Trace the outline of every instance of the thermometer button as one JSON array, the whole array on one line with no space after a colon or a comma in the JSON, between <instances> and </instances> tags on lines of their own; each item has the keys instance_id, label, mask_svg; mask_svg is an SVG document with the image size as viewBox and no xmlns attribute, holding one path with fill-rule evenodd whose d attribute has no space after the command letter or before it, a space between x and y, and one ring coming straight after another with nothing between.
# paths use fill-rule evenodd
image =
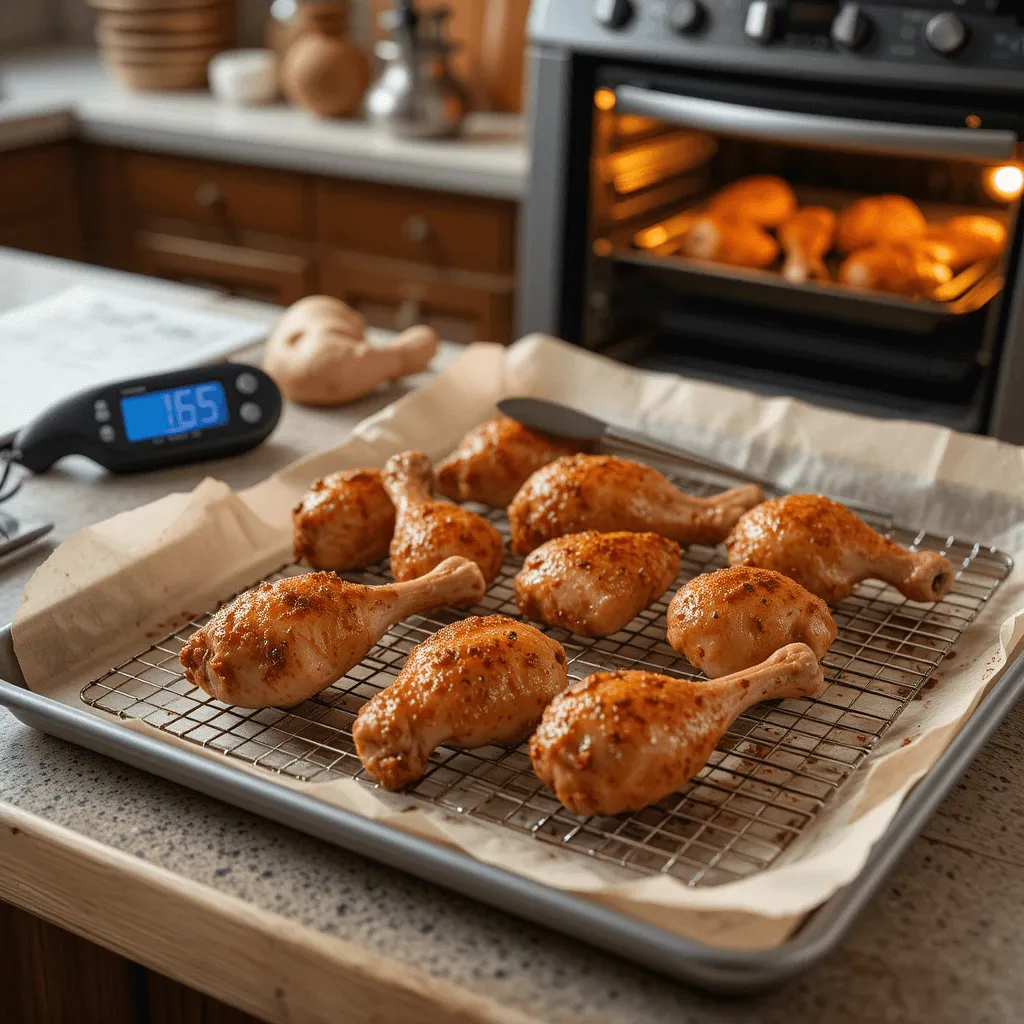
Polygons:
<instances>
[{"instance_id":1,"label":"thermometer button","mask_svg":"<svg viewBox=\"0 0 1024 1024\"><path fill-rule=\"evenodd\" d=\"M108 422L111 418L111 412L108 403L104 400L98 400L94 402L94 417L97 422L102 423Z\"/></svg>"},{"instance_id":2,"label":"thermometer button","mask_svg":"<svg viewBox=\"0 0 1024 1024\"><path fill-rule=\"evenodd\" d=\"M246 423L253 424L257 423L262 419L263 412L260 406L253 402L245 402L240 408L239 413L241 417Z\"/></svg>"},{"instance_id":3,"label":"thermometer button","mask_svg":"<svg viewBox=\"0 0 1024 1024\"><path fill-rule=\"evenodd\" d=\"M100 440L107 443L110 443L116 440L116 433L114 429L111 425L107 424L100 427L99 434Z\"/></svg>"},{"instance_id":4,"label":"thermometer button","mask_svg":"<svg viewBox=\"0 0 1024 1024\"><path fill-rule=\"evenodd\" d=\"M259 384L258 378L253 373L243 372L236 378L235 385L236 389L243 395L252 395L258 390Z\"/></svg>"}]
</instances>

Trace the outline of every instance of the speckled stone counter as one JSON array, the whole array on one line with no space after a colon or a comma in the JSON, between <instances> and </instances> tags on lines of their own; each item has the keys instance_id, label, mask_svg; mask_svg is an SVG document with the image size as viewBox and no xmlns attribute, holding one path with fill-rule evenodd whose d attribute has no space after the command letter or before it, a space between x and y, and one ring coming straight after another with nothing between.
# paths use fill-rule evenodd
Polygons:
<instances>
[{"instance_id":1,"label":"speckled stone counter","mask_svg":"<svg viewBox=\"0 0 1024 1024\"><path fill-rule=\"evenodd\" d=\"M838 952L779 993L740 1002L709 998L587 947L361 858L24 727L0 711L0 798L9 805L249 905L310 930L342 938L404 969L413 968L535 1020L603 1022L790 1022L1017 1022L1024 1011L1024 932L1019 923L1024 917L1024 711L1017 709L945 804ZM28 485L11 512L56 518L58 541L77 527L166 492L191 486L206 472L240 486L253 483L301 454L336 441L352 423L402 393L393 388L339 414L289 410L273 440L244 458L145 477L115 479L74 462ZM0 617L9 620L25 581L47 553L44 545L0 566ZM53 265L19 258L19 264L44 291ZM214 303L212 295L191 291L192 302ZM0 280L12 270L0 253Z\"/></svg>"}]
</instances>

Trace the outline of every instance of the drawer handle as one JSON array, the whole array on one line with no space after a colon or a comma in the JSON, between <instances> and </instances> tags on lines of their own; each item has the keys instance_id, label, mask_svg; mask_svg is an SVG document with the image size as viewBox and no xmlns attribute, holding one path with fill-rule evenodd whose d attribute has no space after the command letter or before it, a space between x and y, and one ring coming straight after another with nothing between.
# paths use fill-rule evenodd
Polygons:
<instances>
[{"instance_id":1,"label":"drawer handle","mask_svg":"<svg viewBox=\"0 0 1024 1024\"><path fill-rule=\"evenodd\" d=\"M432 227L426 217L420 214L416 214L409 217L403 224L403 230L407 239L414 244L423 244L432 236Z\"/></svg>"},{"instance_id":2,"label":"drawer handle","mask_svg":"<svg viewBox=\"0 0 1024 1024\"><path fill-rule=\"evenodd\" d=\"M198 186L195 193L195 200L199 206L208 209L218 206L223 202L223 195L220 188L216 183L210 182L205 182Z\"/></svg>"},{"instance_id":3,"label":"drawer handle","mask_svg":"<svg viewBox=\"0 0 1024 1024\"><path fill-rule=\"evenodd\" d=\"M422 322L422 307L420 301L415 299L405 299L396 311L394 322L397 330L404 331Z\"/></svg>"}]
</instances>

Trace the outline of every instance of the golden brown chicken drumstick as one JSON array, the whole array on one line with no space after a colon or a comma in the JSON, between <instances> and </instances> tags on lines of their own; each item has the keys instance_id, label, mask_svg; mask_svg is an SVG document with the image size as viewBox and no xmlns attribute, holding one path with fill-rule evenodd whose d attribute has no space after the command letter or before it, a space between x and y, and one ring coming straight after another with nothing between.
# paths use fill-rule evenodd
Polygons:
<instances>
[{"instance_id":1,"label":"golden brown chicken drumstick","mask_svg":"<svg viewBox=\"0 0 1024 1024\"><path fill-rule=\"evenodd\" d=\"M717 677L742 670L763 661L779 648L798 642L809 646L820 661L837 636L837 627L825 602L788 577L770 570L738 566L696 576L679 590L670 604L667 614L667 637L669 644L709 677Z\"/></svg>"},{"instance_id":2,"label":"golden brown chicken drumstick","mask_svg":"<svg viewBox=\"0 0 1024 1024\"><path fill-rule=\"evenodd\" d=\"M982 259L989 259L998 256L1005 247L1007 234L1005 226L994 218L981 215L965 215L953 217L944 222L930 226L923 237L923 241L934 246L932 252L936 258L958 270Z\"/></svg>"},{"instance_id":3,"label":"golden brown chicken drumstick","mask_svg":"<svg viewBox=\"0 0 1024 1024\"><path fill-rule=\"evenodd\" d=\"M547 703L567 685L566 655L563 648L534 627L503 616L473 617L446 626L414 649L397 679L362 708L351 730L357 751L366 770L387 789L397 789L423 776L431 753L439 744L471 749L492 744L517 744L536 726Z\"/></svg>"},{"instance_id":4,"label":"golden brown chicken drumstick","mask_svg":"<svg viewBox=\"0 0 1024 1024\"><path fill-rule=\"evenodd\" d=\"M737 180L724 187L712 197L708 205L709 212L717 216L744 221L764 227L776 227L791 217L797 208L796 199L792 189L786 181L774 175L754 175Z\"/></svg>"},{"instance_id":5,"label":"golden brown chicken drumstick","mask_svg":"<svg viewBox=\"0 0 1024 1024\"><path fill-rule=\"evenodd\" d=\"M513 550L523 556L555 537L587 530L606 531L654 532L681 543L719 543L742 513L763 500L763 492L755 485L744 486L707 498L695 498L683 493L654 468L622 458L604 455L564 456L533 474L520 490L508 508Z\"/></svg>"},{"instance_id":6,"label":"golden brown chicken drumstick","mask_svg":"<svg viewBox=\"0 0 1024 1024\"><path fill-rule=\"evenodd\" d=\"M786 256L782 271L784 278L795 283L804 283L810 279L828 280L829 275L823 259L833 246L837 220L836 215L831 209L821 206L808 206L799 210L778 228L778 237Z\"/></svg>"},{"instance_id":7,"label":"golden brown chicken drumstick","mask_svg":"<svg viewBox=\"0 0 1024 1024\"><path fill-rule=\"evenodd\" d=\"M680 240L679 251L688 256L710 260L735 266L763 269L775 262L779 253L779 246L775 239L756 223L736 217L707 213L697 217L690 228Z\"/></svg>"},{"instance_id":8,"label":"golden brown chicken drumstick","mask_svg":"<svg viewBox=\"0 0 1024 1024\"><path fill-rule=\"evenodd\" d=\"M428 572L446 558L457 555L471 559L479 565L489 586L498 573L504 558L504 542L495 527L481 516L452 503L433 499L434 474L430 460L421 452L407 451L388 460L383 470L383 483L396 509L396 525L390 547L390 563L392 575L398 581L411 580Z\"/></svg>"},{"instance_id":9,"label":"golden brown chicken drumstick","mask_svg":"<svg viewBox=\"0 0 1024 1024\"><path fill-rule=\"evenodd\" d=\"M824 686L823 673L811 649L800 643L783 648L759 665L712 681L692 681L641 671L598 672L572 685L549 704L529 745L534 771L570 812L583 815L608 815L639 810L678 790L702 768L730 725L746 708L759 701L785 697L816 696Z\"/></svg>"},{"instance_id":10,"label":"golden brown chicken drumstick","mask_svg":"<svg viewBox=\"0 0 1024 1024\"><path fill-rule=\"evenodd\" d=\"M341 571L365 568L386 557L395 526L395 509L383 486L380 471L373 469L357 469L335 473L316 481L293 511L293 545L295 558L306 562L314 568Z\"/></svg>"},{"instance_id":11,"label":"golden brown chicken drumstick","mask_svg":"<svg viewBox=\"0 0 1024 1024\"><path fill-rule=\"evenodd\" d=\"M584 637L606 636L617 632L665 592L679 572L680 550L676 542L652 533L584 531L551 540L534 550L527 558L515 581L515 598L521 613L527 618L558 626Z\"/></svg>"},{"instance_id":12,"label":"golden brown chicken drumstick","mask_svg":"<svg viewBox=\"0 0 1024 1024\"><path fill-rule=\"evenodd\" d=\"M188 680L222 702L248 708L294 706L324 690L360 662L391 625L411 615L451 604L471 604L483 598L486 588L479 566L464 558L450 558L427 575L412 582L370 587L350 583L329 572L315 572L257 586L217 612L210 621L187 640L179 656Z\"/></svg>"},{"instance_id":13,"label":"golden brown chicken drumstick","mask_svg":"<svg viewBox=\"0 0 1024 1024\"><path fill-rule=\"evenodd\" d=\"M563 455L577 452L580 446L533 431L509 417L499 416L474 428L463 437L458 446L437 468L437 483L439 492L455 501L471 501L502 508L507 506L523 483L532 473Z\"/></svg>"},{"instance_id":14,"label":"golden brown chicken drumstick","mask_svg":"<svg viewBox=\"0 0 1024 1024\"><path fill-rule=\"evenodd\" d=\"M924 234L927 225L924 215L915 203L905 196L889 194L860 198L843 210L838 217L836 244L841 251L849 253L859 249L875 246L890 246L902 243Z\"/></svg>"},{"instance_id":15,"label":"golden brown chicken drumstick","mask_svg":"<svg viewBox=\"0 0 1024 1024\"><path fill-rule=\"evenodd\" d=\"M774 570L787 576L832 605L849 596L858 582L873 577L891 584L912 601L934 602L947 596L954 580L953 563L934 551L910 552L877 533L845 506L820 495L792 495L763 503L740 518L726 542L730 563Z\"/></svg>"},{"instance_id":16,"label":"golden brown chicken drumstick","mask_svg":"<svg viewBox=\"0 0 1024 1024\"><path fill-rule=\"evenodd\" d=\"M929 292L952 279L952 269L934 256L934 248L921 244L925 240L920 239L905 244L869 247L855 251L844 260L839 269L838 277L841 282L855 287L908 295Z\"/></svg>"}]
</instances>

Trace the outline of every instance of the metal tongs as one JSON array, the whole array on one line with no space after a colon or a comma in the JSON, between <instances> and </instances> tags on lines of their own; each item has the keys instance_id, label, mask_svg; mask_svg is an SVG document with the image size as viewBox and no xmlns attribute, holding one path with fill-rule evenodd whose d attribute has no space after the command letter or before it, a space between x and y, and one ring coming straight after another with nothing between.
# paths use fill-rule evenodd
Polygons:
<instances>
[{"instance_id":1,"label":"metal tongs","mask_svg":"<svg viewBox=\"0 0 1024 1024\"><path fill-rule=\"evenodd\" d=\"M584 412L550 401L527 397L512 397L498 401L498 408L503 414L530 428L550 435L593 444L606 444L643 454L670 459L684 466L713 473L728 480L759 485L770 498L789 493L775 482L764 479L690 451L675 444L655 439L632 429L608 423ZM891 513L843 497L832 496L854 511L892 524Z\"/></svg>"}]
</instances>

